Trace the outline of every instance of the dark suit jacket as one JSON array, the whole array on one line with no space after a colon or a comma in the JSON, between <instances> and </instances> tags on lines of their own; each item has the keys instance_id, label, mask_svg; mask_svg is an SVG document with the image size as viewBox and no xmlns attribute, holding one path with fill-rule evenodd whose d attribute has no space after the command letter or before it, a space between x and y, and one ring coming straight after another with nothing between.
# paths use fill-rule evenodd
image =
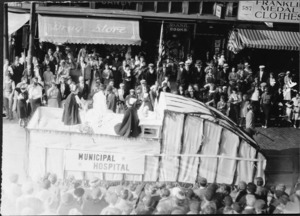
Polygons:
<instances>
[{"instance_id":1,"label":"dark suit jacket","mask_svg":"<svg viewBox=\"0 0 300 216\"><path fill-rule=\"evenodd\" d=\"M267 72L265 71L264 70L261 81L260 78L260 72L257 72L256 76L258 79L259 83L261 83L266 82L266 84L269 76Z\"/></svg>"}]
</instances>

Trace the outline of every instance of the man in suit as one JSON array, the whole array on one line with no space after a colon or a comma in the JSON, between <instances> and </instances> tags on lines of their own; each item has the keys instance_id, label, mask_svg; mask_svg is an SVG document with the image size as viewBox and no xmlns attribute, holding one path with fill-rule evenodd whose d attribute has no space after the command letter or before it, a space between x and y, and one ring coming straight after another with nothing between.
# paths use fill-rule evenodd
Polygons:
<instances>
[{"instance_id":1,"label":"man in suit","mask_svg":"<svg viewBox=\"0 0 300 216\"><path fill-rule=\"evenodd\" d=\"M157 77L158 85L161 86L162 86L162 82L164 81L166 76L169 77L170 77L171 74L167 73L170 71L167 70L167 66L166 62L163 62L162 67L158 69Z\"/></svg>"},{"instance_id":2,"label":"man in suit","mask_svg":"<svg viewBox=\"0 0 300 216\"><path fill-rule=\"evenodd\" d=\"M201 60L197 60L195 66L193 73L193 78L192 80L194 84L197 84L202 87L204 85L205 81L205 75L204 68L202 64L202 61Z\"/></svg>"},{"instance_id":3,"label":"man in suit","mask_svg":"<svg viewBox=\"0 0 300 216\"><path fill-rule=\"evenodd\" d=\"M260 65L259 68L260 69L256 76L257 77L258 77L259 84L260 83L267 82L268 76L267 71L266 73L264 69L265 67L264 65Z\"/></svg>"}]
</instances>

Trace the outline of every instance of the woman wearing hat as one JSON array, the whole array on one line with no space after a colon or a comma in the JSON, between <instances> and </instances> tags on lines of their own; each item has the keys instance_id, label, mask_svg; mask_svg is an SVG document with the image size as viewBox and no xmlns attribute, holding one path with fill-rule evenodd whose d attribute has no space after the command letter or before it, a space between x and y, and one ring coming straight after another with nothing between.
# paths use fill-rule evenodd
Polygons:
<instances>
[{"instance_id":1,"label":"woman wearing hat","mask_svg":"<svg viewBox=\"0 0 300 216\"><path fill-rule=\"evenodd\" d=\"M106 100L107 105L107 109L112 111L112 112L116 113L117 98L114 92L113 91L113 86L109 85L106 90L107 91Z\"/></svg>"},{"instance_id":2,"label":"woman wearing hat","mask_svg":"<svg viewBox=\"0 0 300 216\"><path fill-rule=\"evenodd\" d=\"M5 109L7 114L6 114L8 119L11 120L13 119L13 114L12 110L13 102L13 96L15 88L15 82L11 79L12 75L9 73L6 74L5 79L3 85L3 96Z\"/></svg>"},{"instance_id":3,"label":"woman wearing hat","mask_svg":"<svg viewBox=\"0 0 300 216\"><path fill-rule=\"evenodd\" d=\"M128 137L136 137L141 133L141 129L139 125L139 120L137 112L136 103L137 99L133 98L130 98L128 104L128 109L125 111L122 123L116 125L114 128L117 135Z\"/></svg>"},{"instance_id":4,"label":"woman wearing hat","mask_svg":"<svg viewBox=\"0 0 300 216\"><path fill-rule=\"evenodd\" d=\"M54 107L58 108L60 104L60 94L59 89L58 89L54 80L52 80L51 85L51 87L47 90L46 94L47 92L48 103L48 107Z\"/></svg>"},{"instance_id":5,"label":"woman wearing hat","mask_svg":"<svg viewBox=\"0 0 300 216\"><path fill-rule=\"evenodd\" d=\"M20 91L17 98L17 112L19 120L19 124L21 127L25 127L29 112L28 111L28 102L27 104L28 97L27 84L23 83L20 87Z\"/></svg>"}]
</instances>

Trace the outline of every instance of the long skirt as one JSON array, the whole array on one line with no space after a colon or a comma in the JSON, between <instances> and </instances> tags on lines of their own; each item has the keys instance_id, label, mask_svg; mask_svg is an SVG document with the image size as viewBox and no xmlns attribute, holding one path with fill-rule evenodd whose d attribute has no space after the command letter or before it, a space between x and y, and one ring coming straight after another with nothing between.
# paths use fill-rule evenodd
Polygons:
<instances>
[{"instance_id":1,"label":"long skirt","mask_svg":"<svg viewBox=\"0 0 300 216\"><path fill-rule=\"evenodd\" d=\"M269 120L270 118L270 116L271 104L263 104L263 108L264 116L265 120Z\"/></svg>"},{"instance_id":2,"label":"long skirt","mask_svg":"<svg viewBox=\"0 0 300 216\"><path fill-rule=\"evenodd\" d=\"M21 119L27 118L29 116L29 112L28 105L25 100L18 100L17 103L17 110L18 118Z\"/></svg>"},{"instance_id":3,"label":"long skirt","mask_svg":"<svg viewBox=\"0 0 300 216\"><path fill-rule=\"evenodd\" d=\"M31 110L31 114L33 114L38 107L41 106L41 98L37 98L39 99L31 99L30 102Z\"/></svg>"},{"instance_id":4,"label":"long skirt","mask_svg":"<svg viewBox=\"0 0 300 216\"><path fill-rule=\"evenodd\" d=\"M239 108L240 110L239 104L231 104L230 107L229 117L236 123L238 123L239 119L239 112L240 114Z\"/></svg>"}]
</instances>

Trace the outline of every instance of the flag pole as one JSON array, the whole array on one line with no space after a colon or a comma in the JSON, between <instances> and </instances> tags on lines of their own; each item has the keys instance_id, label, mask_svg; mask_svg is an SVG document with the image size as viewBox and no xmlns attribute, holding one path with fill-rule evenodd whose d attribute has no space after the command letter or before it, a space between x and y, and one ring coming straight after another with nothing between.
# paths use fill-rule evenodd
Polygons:
<instances>
[{"instance_id":1,"label":"flag pole","mask_svg":"<svg viewBox=\"0 0 300 216\"><path fill-rule=\"evenodd\" d=\"M162 53L163 49L162 51L163 47L162 48L163 44L162 46L163 40L163 35L164 21L162 21L160 34L159 49L159 56L157 64L157 68L158 68L162 58Z\"/></svg>"}]
</instances>

